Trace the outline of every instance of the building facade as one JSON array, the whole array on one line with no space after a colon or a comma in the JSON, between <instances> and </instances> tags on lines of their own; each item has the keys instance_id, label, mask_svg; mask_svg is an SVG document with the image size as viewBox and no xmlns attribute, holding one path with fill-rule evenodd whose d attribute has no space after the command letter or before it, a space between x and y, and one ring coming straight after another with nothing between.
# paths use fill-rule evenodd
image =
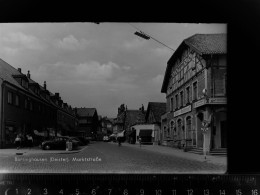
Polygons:
<instances>
[{"instance_id":1,"label":"building facade","mask_svg":"<svg viewBox=\"0 0 260 195\"><path fill-rule=\"evenodd\" d=\"M102 133L104 135L111 135L113 132L113 121L114 119L106 117L102 117L101 121Z\"/></svg>"},{"instance_id":2,"label":"building facade","mask_svg":"<svg viewBox=\"0 0 260 195\"><path fill-rule=\"evenodd\" d=\"M46 83L42 86L31 79L30 71L28 71L27 75L23 74L20 68L16 69L1 59L0 60L0 98L1 96L0 109L1 114L0 121L0 147L5 148L14 146L14 140L17 134L23 137L27 134L30 134L36 138L39 135L44 135L44 137L48 137L52 133L57 135L58 117L58 110L63 113L70 114L66 123L76 124L75 123L76 118L74 113L70 113L57 105L55 103L51 98L51 93L48 91Z\"/></svg>"},{"instance_id":3,"label":"building facade","mask_svg":"<svg viewBox=\"0 0 260 195\"><path fill-rule=\"evenodd\" d=\"M143 105L137 110L130 110L123 104L122 103L118 109L118 112L117 117L114 123L113 131L115 134L125 131L125 137L127 142L132 143L135 137L133 134L132 129L131 127L136 124L141 124L145 123L145 116L146 112Z\"/></svg>"},{"instance_id":4,"label":"building facade","mask_svg":"<svg viewBox=\"0 0 260 195\"><path fill-rule=\"evenodd\" d=\"M227 112L226 107L227 102L226 89L227 85L226 34L196 34L184 40L177 49L168 61L161 92L166 94L167 106L166 113L161 118L161 123L162 135L165 145L169 145L181 148L203 148L208 154L210 150L227 147Z\"/></svg>"},{"instance_id":5,"label":"building facade","mask_svg":"<svg viewBox=\"0 0 260 195\"><path fill-rule=\"evenodd\" d=\"M148 124L152 124L153 126L154 138L153 140L154 144L161 144L162 142L161 125L161 117L166 111L166 103L158 102L149 102L147 108L145 119L145 123Z\"/></svg>"},{"instance_id":6,"label":"building facade","mask_svg":"<svg viewBox=\"0 0 260 195\"><path fill-rule=\"evenodd\" d=\"M97 139L98 135L99 124L99 120L96 108L87 108L83 107L85 108L75 108L77 117L78 119L78 126L77 130L83 132L85 132L85 136L90 137L91 137L95 140Z\"/></svg>"}]
</instances>

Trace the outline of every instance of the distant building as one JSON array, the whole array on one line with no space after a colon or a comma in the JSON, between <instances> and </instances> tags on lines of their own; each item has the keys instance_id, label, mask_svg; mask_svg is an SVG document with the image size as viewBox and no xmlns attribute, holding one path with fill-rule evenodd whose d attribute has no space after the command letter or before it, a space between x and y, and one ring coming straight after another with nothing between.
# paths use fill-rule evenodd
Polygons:
<instances>
[{"instance_id":1,"label":"distant building","mask_svg":"<svg viewBox=\"0 0 260 195\"><path fill-rule=\"evenodd\" d=\"M162 141L161 121L161 117L166 111L166 103L160 102L149 102L147 108L145 119L145 123L148 124L152 124L153 126L154 136L154 140L152 141L156 143L154 144L160 144Z\"/></svg>"},{"instance_id":2,"label":"distant building","mask_svg":"<svg viewBox=\"0 0 260 195\"><path fill-rule=\"evenodd\" d=\"M85 108L75 108L78 120L78 131L82 131L86 132L86 136L89 137L93 137L94 139L98 139L97 138L99 127L99 120L96 108L87 108L83 107Z\"/></svg>"},{"instance_id":3,"label":"distant building","mask_svg":"<svg viewBox=\"0 0 260 195\"><path fill-rule=\"evenodd\" d=\"M161 127L163 131L163 136L164 144L181 148L185 147L190 148L204 149L208 153L213 150L227 147L227 118L226 114L227 110L227 98L226 94L227 82L227 63L226 56L227 52L226 45L226 34L196 34L183 41L168 61L166 70L162 86L161 92L166 94L167 106L166 113L161 118Z\"/></svg>"},{"instance_id":4,"label":"distant building","mask_svg":"<svg viewBox=\"0 0 260 195\"><path fill-rule=\"evenodd\" d=\"M135 124L143 124L145 121L145 117L146 111L145 111L143 106L137 110L128 110L126 106L123 104L122 103L118 109L118 114L114 124L114 132L117 133L118 133L124 130L126 139L128 142L132 142L133 137L131 135L132 131L131 126L133 126Z\"/></svg>"},{"instance_id":5,"label":"distant building","mask_svg":"<svg viewBox=\"0 0 260 195\"><path fill-rule=\"evenodd\" d=\"M27 134L32 134L36 143L38 140L38 136L45 138L50 136L54 136L58 134L66 134L66 130L58 125L68 126L68 130L73 131L75 130L76 120L75 114L69 105L62 102L58 103L52 93L47 88L46 81L43 86L31 79L30 70L26 75L22 73L21 68L16 69L1 59L0 60L0 136L0 148L12 147L16 135L20 135L23 137ZM62 119L58 118L62 115Z\"/></svg>"},{"instance_id":6,"label":"distant building","mask_svg":"<svg viewBox=\"0 0 260 195\"><path fill-rule=\"evenodd\" d=\"M114 119L106 117L104 117L101 119L102 133L104 135L111 135L113 132L113 121Z\"/></svg>"}]
</instances>

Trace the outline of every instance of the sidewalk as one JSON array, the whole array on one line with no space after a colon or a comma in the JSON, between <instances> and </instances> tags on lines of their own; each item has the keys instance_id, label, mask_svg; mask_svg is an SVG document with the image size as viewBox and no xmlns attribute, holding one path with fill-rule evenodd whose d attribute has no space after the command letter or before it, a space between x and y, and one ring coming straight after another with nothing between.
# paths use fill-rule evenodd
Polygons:
<instances>
[{"instance_id":1,"label":"sidewalk","mask_svg":"<svg viewBox=\"0 0 260 195\"><path fill-rule=\"evenodd\" d=\"M81 146L76 150L69 151L63 150L43 150L40 148L36 146L31 148L20 148L19 150L15 148L7 149L0 149L0 157L7 156L18 155L22 155L39 154L63 154L78 153L85 149L88 146Z\"/></svg>"},{"instance_id":2,"label":"sidewalk","mask_svg":"<svg viewBox=\"0 0 260 195\"><path fill-rule=\"evenodd\" d=\"M183 158L200 161L201 162L205 162L214 164L218 165L222 165L227 166L227 157L225 156L219 156L207 155L205 161L204 155L194 154L196 153L185 152L181 149L174 148L166 146L156 145L142 145L136 144L122 143L122 147L130 147L137 148L141 150L146 150L154 152L158 152L162 154L172 155L173 156L177 156ZM108 142L112 144L118 144L113 142L112 142Z\"/></svg>"}]
</instances>

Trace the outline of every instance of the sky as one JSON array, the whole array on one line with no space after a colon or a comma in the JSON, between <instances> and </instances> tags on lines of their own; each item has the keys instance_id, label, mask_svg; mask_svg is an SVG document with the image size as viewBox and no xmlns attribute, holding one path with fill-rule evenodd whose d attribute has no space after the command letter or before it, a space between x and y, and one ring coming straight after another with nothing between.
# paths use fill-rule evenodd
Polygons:
<instances>
[{"instance_id":1,"label":"sky","mask_svg":"<svg viewBox=\"0 0 260 195\"><path fill-rule=\"evenodd\" d=\"M81 107L96 108L99 115L114 118L117 114L117 110L120 105L124 103L130 109L139 109L143 104L146 110L148 102L166 102L166 95L161 93L161 89L167 62L183 40L197 33L203 34L220 33L227 33L227 24L175 23L102 23L74 22L72 23L0 23L0 58L15 68L20 68L25 75L29 69L32 79L42 85L46 81L48 90L53 93L59 93L63 101L74 107ZM134 34L138 29L155 39L147 40L140 38ZM162 44L154 40L159 40Z\"/></svg>"}]
</instances>

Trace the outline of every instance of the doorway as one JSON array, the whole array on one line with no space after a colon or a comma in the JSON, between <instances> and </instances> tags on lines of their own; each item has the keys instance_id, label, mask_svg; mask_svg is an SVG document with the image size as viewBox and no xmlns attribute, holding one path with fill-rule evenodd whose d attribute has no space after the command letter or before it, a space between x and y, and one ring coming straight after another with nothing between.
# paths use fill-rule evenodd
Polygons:
<instances>
[{"instance_id":1,"label":"doorway","mask_svg":"<svg viewBox=\"0 0 260 195\"><path fill-rule=\"evenodd\" d=\"M221 134L221 148L227 148L227 121L221 121L220 123L220 127L221 129L220 128Z\"/></svg>"}]
</instances>

